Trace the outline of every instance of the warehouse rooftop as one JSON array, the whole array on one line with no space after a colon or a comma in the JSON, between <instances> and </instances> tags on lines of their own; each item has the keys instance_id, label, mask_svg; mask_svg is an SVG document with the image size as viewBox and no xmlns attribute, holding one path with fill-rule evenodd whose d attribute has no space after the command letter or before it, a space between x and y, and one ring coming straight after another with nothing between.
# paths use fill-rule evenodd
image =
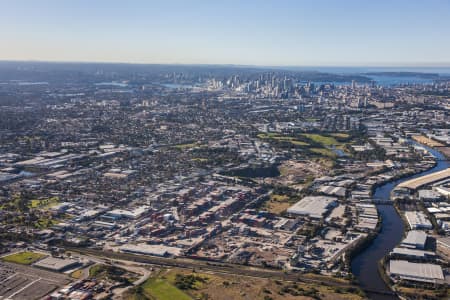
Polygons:
<instances>
[{"instance_id":1,"label":"warehouse rooftop","mask_svg":"<svg viewBox=\"0 0 450 300\"><path fill-rule=\"evenodd\" d=\"M398 187L403 187L415 190L420 187L429 184L445 179L450 177L450 168L446 169L438 172L436 172L423 176L409 180L406 181L398 185Z\"/></svg>"},{"instance_id":2,"label":"warehouse rooftop","mask_svg":"<svg viewBox=\"0 0 450 300\"><path fill-rule=\"evenodd\" d=\"M425 263L412 263L407 261L399 260L390 260L390 273L393 275L398 276L402 279L410 280L414 281L427 282L438 283L444 280L443 272L441 266L433 264Z\"/></svg>"},{"instance_id":3,"label":"warehouse rooftop","mask_svg":"<svg viewBox=\"0 0 450 300\"><path fill-rule=\"evenodd\" d=\"M325 213L332 207L335 205L337 199L333 197L319 196L309 196L305 197L286 210L289 214L309 216L315 218L322 218Z\"/></svg>"}]
</instances>

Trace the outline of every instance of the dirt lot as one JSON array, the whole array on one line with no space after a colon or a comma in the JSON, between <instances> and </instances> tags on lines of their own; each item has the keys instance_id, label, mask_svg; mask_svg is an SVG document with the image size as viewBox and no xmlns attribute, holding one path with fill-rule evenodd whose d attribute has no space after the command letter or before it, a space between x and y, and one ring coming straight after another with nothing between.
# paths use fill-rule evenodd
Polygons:
<instances>
[{"instance_id":1,"label":"dirt lot","mask_svg":"<svg viewBox=\"0 0 450 300\"><path fill-rule=\"evenodd\" d=\"M273 178L265 178L266 183L270 183L293 187L300 190L304 184L310 181L315 178L323 176L328 172L329 167L325 163L321 163L312 161L298 161L290 160L284 162L279 166L280 176Z\"/></svg>"},{"instance_id":2,"label":"dirt lot","mask_svg":"<svg viewBox=\"0 0 450 300\"><path fill-rule=\"evenodd\" d=\"M263 209L268 211L277 215L279 215L292 205L294 202L295 204L295 199L293 200L288 197L290 196L273 194L269 197L271 198L266 202L262 208Z\"/></svg>"},{"instance_id":3,"label":"dirt lot","mask_svg":"<svg viewBox=\"0 0 450 300\"><path fill-rule=\"evenodd\" d=\"M426 145L432 147L440 147L444 146L444 145L427 137L423 136L413 136L412 139L418 142Z\"/></svg>"}]
</instances>

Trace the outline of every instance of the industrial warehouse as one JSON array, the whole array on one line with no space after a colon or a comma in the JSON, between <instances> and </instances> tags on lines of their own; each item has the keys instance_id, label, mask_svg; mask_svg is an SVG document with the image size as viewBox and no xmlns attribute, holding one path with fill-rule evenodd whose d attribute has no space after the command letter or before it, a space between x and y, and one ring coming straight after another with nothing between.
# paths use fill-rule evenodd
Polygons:
<instances>
[{"instance_id":1,"label":"industrial warehouse","mask_svg":"<svg viewBox=\"0 0 450 300\"><path fill-rule=\"evenodd\" d=\"M407 261L401 260L391 260L389 266L389 271L393 279L401 279L421 282L441 284L444 283L444 275L441 266L433 264L423 263L412 263Z\"/></svg>"},{"instance_id":2,"label":"industrial warehouse","mask_svg":"<svg viewBox=\"0 0 450 300\"><path fill-rule=\"evenodd\" d=\"M308 216L312 218L318 219L322 219L324 215L328 212L330 208L335 207L337 199L333 197L317 196L309 196L302 199L289 208L287 209L287 213L294 215Z\"/></svg>"}]
</instances>

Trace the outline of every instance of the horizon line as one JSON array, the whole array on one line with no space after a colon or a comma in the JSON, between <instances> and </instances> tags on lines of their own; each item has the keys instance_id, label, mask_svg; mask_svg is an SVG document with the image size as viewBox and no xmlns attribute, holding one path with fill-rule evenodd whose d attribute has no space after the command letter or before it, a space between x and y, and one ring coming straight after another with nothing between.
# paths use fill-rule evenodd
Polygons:
<instances>
[{"instance_id":1,"label":"horizon line","mask_svg":"<svg viewBox=\"0 0 450 300\"><path fill-rule=\"evenodd\" d=\"M384 63L380 64L376 63L360 64L308 64L300 65L296 64L288 65L274 65L252 64L221 63L193 63L171 62L137 62L115 61L75 60L54 60L26 59L0 59L0 62L35 63L52 63L56 64L60 63L75 64L108 64L141 65L156 65L179 66L209 66L240 67L271 68L312 68L316 67L321 68L365 68L363 67L370 68L450 68L450 62L434 63L404 63L400 64L390 63Z\"/></svg>"}]
</instances>

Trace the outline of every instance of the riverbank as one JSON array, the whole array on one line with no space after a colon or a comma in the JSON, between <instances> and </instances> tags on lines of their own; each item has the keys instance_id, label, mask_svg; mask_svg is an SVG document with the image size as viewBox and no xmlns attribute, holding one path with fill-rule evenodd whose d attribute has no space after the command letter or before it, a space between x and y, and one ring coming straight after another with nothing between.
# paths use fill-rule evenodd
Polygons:
<instances>
[{"instance_id":1,"label":"riverbank","mask_svg":"<svg viewBox=\"0 0 450 300\"><path fill-rule=\"evenodd\" d=\"M349 262L348 263L348 266L351 270L351 263L354 257L355 257L365 250L373 241L377 236L381 230L382 218L379 216L377 225L374 231L369 233L366 238L363 239L346 252L345 261Z\"/></svg>"},{"instance_id":2,"label":"riverbank","mask_svg":"<svg viewBox=\"0 0 450 300\"><path fill-rule=\"evenodd\" d=\"M360 284L363 289L385 292L391 291L391 285L384 271L384 264L381 271L379 262L384 260L391 250L399 244L404 236L407 225L405 225L400 213L394 205L385 205L379 204L377 207L382 220L381 228L378 234L367 247L352 260L352 272L357 277ZM404 181L438 171L447 167L448 163L441 158L444 156L435 150L425 147L429 151L437 158L432 166L425 170L420 170L412 174L400 176L395 177L386 182L377 185L374 189L373 197L385 200L390 200L391 191L399 184ZM369 299L382 300L387 300L398 299L397 296L372 294L368 293Z\"/></svg>"}]
</instances>

